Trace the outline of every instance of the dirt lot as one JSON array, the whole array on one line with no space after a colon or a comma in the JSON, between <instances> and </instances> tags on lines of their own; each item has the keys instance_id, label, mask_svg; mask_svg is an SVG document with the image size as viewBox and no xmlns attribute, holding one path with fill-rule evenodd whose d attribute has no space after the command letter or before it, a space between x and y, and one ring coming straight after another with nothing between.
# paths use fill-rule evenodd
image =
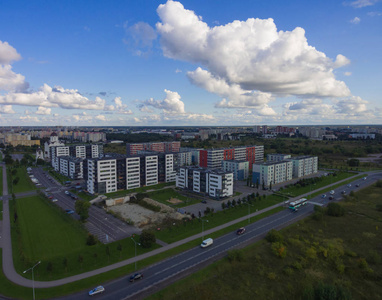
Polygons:
<instances>
[{"instance_id":1,"label":"dirt lot","mask_svg":"<svg viewBox=\"0 0 382 300\"><path fill-rule=\"evenodd\" d=\"M108 209L114 212L119 213L125 220L129 220L133 221L135 226L142 229L152 226L155 224L159 224L165 217L169 217L179 219L186 217L186 215L181 214L177 212L172 208L166 205L157 202L151 199L145 198L144 200L148 202L161 207L161 212L154 212L148 209L142 207L136 204L127 203L120 205L113 206Z\"/></svg>"}]
</instances>

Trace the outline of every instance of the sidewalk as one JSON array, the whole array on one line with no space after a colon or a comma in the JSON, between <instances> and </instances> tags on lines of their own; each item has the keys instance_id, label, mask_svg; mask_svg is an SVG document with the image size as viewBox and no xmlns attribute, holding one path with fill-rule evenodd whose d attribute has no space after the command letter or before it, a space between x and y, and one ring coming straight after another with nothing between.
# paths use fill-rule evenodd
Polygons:
<instances>
[{"instance_id":1,"label":"sidewalk","mask_svg":"<svg viewBox=\"0 0 382 300\"><path fill-rule=\"evenodd\" d=\"M202 233L197 234L176 242L164 246L147 253L98 269L84 273L69 277L53 281L35 281L34 283L36 288L45 288L58 286L73 282L96 275L124 266L131 264L135 262L164 252L191 241L202 237L235 224L253 217L277 207L285 205L283 202L277 204L259 211L250 214L208 230L206 230ZM8 200L5 200L3 206L3 229L2 240L4 237L3 244L3 271L6 277L11 281L19 285L27 287L32 287L32 280L24 278L15 271L13 263L11 243L9 209ZM360 175L360 173L356 175L334 183L330 185L299 196L293 199L306 197L310 194L314 193L348 180ZM5 195L9 192L4 187L3 194ZM7 177L3 175L3 181ZM5 167L2 172L6 172Z\"/></svg>"}]
</instances>

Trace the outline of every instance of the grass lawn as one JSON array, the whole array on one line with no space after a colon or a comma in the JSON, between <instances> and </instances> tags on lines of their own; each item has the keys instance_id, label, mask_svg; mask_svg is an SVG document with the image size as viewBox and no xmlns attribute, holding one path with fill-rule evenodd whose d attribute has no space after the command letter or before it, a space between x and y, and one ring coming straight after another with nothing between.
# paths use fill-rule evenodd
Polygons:
<instances>
[{"instance_id":1,"label":"grass lawn","mask_svg":"<svg viewBox=\"0 0 382 300\"><path fill-rule=\"evenodd\" d=\"M156 232L156 237L161 240L167 243L171 243L199 233L202 231L202 222L197 218L190 221L183 221L183 223L168 227ZM242 204L239 206L237 205L236 207L223 210L217 212L212 215L204 216L203 219L209 221L204 223L204 230L207 230L244 216L248 215L248 204ZM260 210L278 203L283 201L285 198L275 195L271 195L265 198L261 198L256 201L252 201L250 208L251 213L255 212L256 210Z\"/></svg>"},{"instance_id":2,"label":"grass lawn","mask_svg":"<svg viewBox=\"0 0 382 300\"><path fill-rule=\"evenodd\" d=\"M72 181L72 179L59 173L55 171L54 170L53 168L49 168L48 173L49 171L49 174L62 184L63 184L67 181Z\"/></svg>"},{"instance_id":3,"label":"grass lawn","mask_svg":"<svg viewBox=\"0 0 382 300\"><path fill-rule=\"evenodd\" d=\"M152 199L167 205L178 208L183 207L197 203L201 201L200 199L192 197L188 197L184 196L173 189L172 188L168 188L166 189L160 190L148 193L148 196ZM183 201L177 204L173 204L167 201L171 199L171 198L175 198L180 200Z\"/></svg>"},{"instance_id":4,"label":"grass lawn","mask_svg":"<svg viewBox=\"0 0 382 300\"><path fill-rule=\"evenodd\" d=\"M53 280L81 273L108 265L134 256L134 242L129 238L106 245L99 243L92 246L87 246L86 243L87 234L80 223L65 213L58 207L44 198L39 196L35 196L16 200L16 205L12 200L10 203L10 208L12 219L12 238L15 268L20 273L31 266L37 261L42 260L41 264L35 272L36 280ZM141 254L159 247L155 245L147 250L137 246L137 255ZM15 207L17 212L17 223L14 222L14 211ZM25 276L31 276L28 272ZM49 263L52 267L50 271ZM139 239L138 235L135 239Z\"/></svg>"},{"instance_id":5,"label":"grass lawn","mask_svg":"<svg viewBox=\"0 0 382 300\"><path fill-rule=\"evenodd\" d=\"M138 188L120 191L105 194L108 198L112 198L124 196L128 195L132 193L141 193L146 192L149 190L158 190L162 189L167 186L175 186L175 182L171 182L167 183L162 183L155 185L151 186L147 186Z\"/></svg>"},{"instance_id":6,"label":"grass lawn","mask_svg":"<svg viewBox=\"0 0 382 300\"><path fill-rule=\"evenodd\" d=\"M381 203L382 189L374 186L362 190L341 203L345 210L345 215L341 217L334 217L324 214L322 219L307 218L280 231L282 239L280 248L275 244L263 240L244 249L232 251L231 260L227 257L147 298L148 300L167 299L181 299L185 300L202 299L302 299L306 300L323 299L382 299L381 287L382 269L382 254L380 248L382 237L382 212L376 210L376 205ZM278 257L280 253L286 254L283 258ZM276 247L280 251L275 251L271 248Z\"/></svg>"},{"instance_id":7,"label":"grass lawn","mask_svg":"<svg viewBox=\"0 0 382 300\"><path fill-rule=\"evenodd\" d=\"M331 176L327 176L323 177L322 176L323 180L314 184L303 187L299 186L292 186L285 188L281 191L280 192L285 195L289 195L291 197L296 197L303 194L308 193L316 189L321 188L328 185L347 178L355 175L357 175L353 173L341 172L342 173L337 173L337 176L333 177Z\"/></svg>"},{"instance_id":8,"label":"grass lawn","mask_svg":"<svg viewBox=\"0 0 382 300\"><path fill-rule=\"evenodd\" d=\"M0 167L0 196L4 195L3 194L3 169L4 168Z\"/></svg>"},{"instance_id":9,"label":"grass lawn","mask_svg":"<svg viewBox=\"0 0 382 300\"><path fill-rule=\"evenodd\" d=\"M8 186L9 194L16 193L14 194L35 190L37 190L37 187L31 181L27 172L26 167L21 167L12 169L11 170L11 171L7 170L8 182ZM15 178L18 177L19 179L18 183L15 186L13 183L13 179ZM16 170L18 172L14 175L11 175L12 170Z\"/></svg>"}]
</instances>

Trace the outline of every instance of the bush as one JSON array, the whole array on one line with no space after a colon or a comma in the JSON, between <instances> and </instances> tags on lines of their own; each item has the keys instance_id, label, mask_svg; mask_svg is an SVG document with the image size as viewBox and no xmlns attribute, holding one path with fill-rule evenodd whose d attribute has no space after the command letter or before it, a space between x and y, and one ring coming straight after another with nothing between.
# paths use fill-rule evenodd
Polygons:
<instances>
[{"instance_id":1,"label":"bush","mask_svg":"<svg viewBox=\"0 0 382 300\"><path fill-rule=\"evenodd\" d=\"M97 242L97 241L96 237L92 234L88 234L87 241L86 240L86 245L87 245L91 246L96 244Z\"/></svg>"},{"instance_id":2,"label":"bush","mask_svg":"<svg viewBox=\"0 0 382 300\"><path fill-rule=\"evenodd\" d=\"M345 210L340 204L332 202L328 204L327 213L328 215L338 217L343 216L345 214Z\"/></svg>"},{"instance_id":3,"label":"bush","mask_svg":"<svg viewBox=\"0 0 382 300\"><path fill-rule=\"evenodd\" d=\"M267 234L265 238L268 242L274 243L275 242L283 242L284 239L281 233L281 232L278 231L274 229L271 229Z\"/></svg>"},{"instance_id":4,"label":"bush","mask_svg":"<svg viewBox=\"0 0 382 300\"><path fill-rule=\"evenodd\" d=\"M278 257L282 258L286 257L286 246L284 245L280 242L273 242L271 246L272 252Z\"/></svg>"},{"instance_id":5,"label":"bush","mask_svg":"<svg viewBox=\"0 0 382 300\"><path fill-rule=\"evenodd\" d=\"M233 250L228 251L227 258L229 262L233 262L236 261L240 262L244 260L244 256L242 250L235 249Z\"/></svg>"},{"instance_id":6,"label":"bush","mask_svg":"<svg viewBox=\"0 0 382 300\"><path fill-rule=\"evenodd\" d=\"M156 241L155 235L152 233L146 230L143 230L140 236L140 242L143 248L150 248Z\"/></svg>"}]
</instances>

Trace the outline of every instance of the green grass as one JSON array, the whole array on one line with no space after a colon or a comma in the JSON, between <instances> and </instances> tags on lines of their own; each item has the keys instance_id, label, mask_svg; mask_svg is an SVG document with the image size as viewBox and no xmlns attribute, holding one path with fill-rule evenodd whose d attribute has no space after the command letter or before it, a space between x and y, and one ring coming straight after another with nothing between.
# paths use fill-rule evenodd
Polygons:
<instances>
[{"instance_id":1,"label":"green grass","mask_svg":"<svg viewBox=\"0 0 382 300\"><path fill-rule=\"evenodd\" d=\"M286 258L278 258L271 249L272 244L264 240L238 251L240 257L231 261L225 258L205 268L145 299L151 300L164 299L267 299L314 299L306 296L314 288L318 288L320 282L350 292L352 296L340 299L381 299L382 255L380 248L382 237L382 212L376 210L376 204L381 203L382 189L375 186L360 190L353 198L349 197L341 205L345 208L346 214L341 217L332 217L324 214L322 221L317 221L310 217L289 226L281 231L286 252Z\"/></svg>"},{"instance_id":2,"label":"green grass","mask_svg":"<svg viewBox=\"0 0 382 300\"><path fill-rule=\"evenodd\" d=\"M95 199L97 196L89 194L83 191L81 192L79 192L75 189L71 189L70 192L75 194L79 196L82 199L88 201Z\"/></svg>"},{"instance_id":3,"label":"green grass","mask_svg":"<svg viewBox=\"0 0 382 300\"><path fill-rule=\"evenodd\" d=\"M7 170L8 188L9 195L10 194L15 193L15 194L25 192L36 190L37 190L37 188L35 184L33 184L26 170L26 167L21 167L17 168L12 168ZM17 177L19 177L19 181L15 186L13 183L13 179ZM16 170L17 171L16 175L12 176L10 172L12 172L12 170Z\"/></svg>"},{"instance_id":4,"label":"green grass","mask_svg":"<svg viewBox=\"0 0 382 300\"><path fill-rule=\"evenodd\" d=\"M42 262L35 274L37 280L52 280L74 275L99 268L135 256L135 251L134 242L129 238L106 245L99 243L92 246L87 246L86 243L87 234L79 222L75 220L65 213L53 203L42 197L37 196L19 199L10 202L10 209L12 220L12 242L15 268L19 273L28 268L37 261L41 260ZM137 252L138 255L152 250L160 246L155 245L151 248L145 249L138 247ZM15 207L18 215L16 225L14 221L14 211ZM48 271L48 265L49 262L53 265L52 271ZM63 262L66 257L67 261L66 267ZM122 247L121 251L119 250L119 243ZM80 255L84 261L79 261ZM107 254L108 247L110 255ZM138 235L135 239L139 239Z\"/></svg>"},{"instance_id":5,"label":"green grass","mask_svg":"<svg viewBox=\"0 0 382 300\"><path fill-rule=\"evenodd\" d=\"M85 293L93 287L98 285L103 282L132 273L134 270L134 263L126 266L107 272L85 279L61 286L53 288L41 289L36 289L36 298L48 299L65 295L71 293L82 291ZM20 287L8 281L2 272L2 263L0 259L0 294L3 295L14 298L25 299L30 299L32 294L32 290L28 288ZM178 254L200 244L200 239L196 239L194 240L164 252L140 261L136 264L139 269L150 265L167 258ZM244 221L221 230L210 235L210 236L214 238L234 230L238 227L248 224L248 221ZM283 208L277 208L252 218L250 219L251 223L281 210ZM36 280L41 280L41 273L43 268L40 264L35 270ZM133 254L134 249L130 248L127 250L123 249ZM69 271L62 270L66 276L69 276ZM137 248L139 256L141 249ZM2 251L0 247L0 256ZM113 248L111 244L109 248ZM108 259L104 257L101 259ZM110 264L112 259L110 258Z\"/></svg>"},{"instance_id":6,"label":"green grass","mask_svg":"<svg viewBox=\"0 0 382 300\"><path fill-rule=\"evenodd\" d=\"M173 189L172 188L168 188L166 189L160 190L148 193L148 196L152 199L164 204L174 207L178 208L183 207L197 203L201 201L200 199L192 197L188 197L184 196ZM171 199L171 198L175 198L180 200L183 201L177 204L173 204L167 201Z\"/></svg>"},{"instance_id":7,"label":"green grass","mask_svg":"<svg viewBox=\"0 0 382 300\"><path fill-rule=\"evenodd\" d=\"M160 231L156 232L156 237L161 240L167 243L172 243L176 241L181 240L190 236L200 233L202 229L202 223L197 218L190 221L184 221L180 223L178 222L175 226L169 225L169 227L165 228ZM207 216L203 217L204 221L208 219L208 222L204 222L204 231L226 223L241 217L248 215L248 204L242 204L242 205L216 212L212 215ZM283 201L282 197L274 195L270 195L264 199L253 201L250 207L250 212L252 213Z\"/></svg>"},{"instance_id":8,"label":"green grass","mask_svg":"<svg viewBox=\"0 0 382 300\"><path fill-rule=\"evenodd\" d=\"M280 193L287 195L291 197L296 197L303 194L308 193L314 190L324 187L328 185L347 178L356 175L353 173L348 173L340 172L342 173L338 173L336 177L328 176L323 177L322 176L323 180L314 184L303 187L299 186L299 187L293 185L289 187L283 189Z\"/></svg>"},{"instance_id":9,"label":"green grass","mask_svg":"<svg viewBox=\"0 0 382 300\"><path fill-rule=\"evenodd\" d=\"M175 182L171 182L167 183L162 183L155 185L151 186L147 186L138 188L120 191L104 194L109 198L120 197L128 195L134 193L141 193L146 192L149 190L159 190L164 188L165 187L170 186L174 186L175 184Z\"/></svg>"},{"instance_id":10,"label":"green grass","mask_svg":"<svg viewBox=\"0 0 382 300\"><path fill-rule=\"evenodd\" d=\"M48 170L49 174L62 184L63 184L67 181L72 181L72 179L64 175L57 172L51 167Z\"/></svg>"}]
</instances>

